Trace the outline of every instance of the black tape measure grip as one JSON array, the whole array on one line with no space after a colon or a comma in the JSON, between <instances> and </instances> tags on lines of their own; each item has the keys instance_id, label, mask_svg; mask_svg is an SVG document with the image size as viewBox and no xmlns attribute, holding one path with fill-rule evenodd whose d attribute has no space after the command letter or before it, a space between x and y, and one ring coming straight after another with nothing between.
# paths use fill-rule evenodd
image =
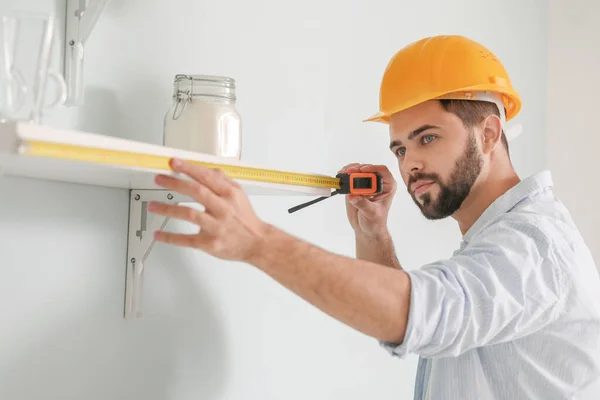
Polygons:
<instances>
[{"instance_id":1,"label":"black tape measure grip","mask_svg":"<svg viewBox=\"0 0 600 400\"><path fill-rule=\"evenodd\" d=\"M289 209L288 212L292 213L306 207L331 197L337 194L350 194L355 195L370 196L382 193L383 189L383 181L381 175L376 172L360 172L356 173L342 173L335 175L340 181L340 188L332 192L331 196L324 196L308 202L299 205Z\"/></svg>"}]
</instances>

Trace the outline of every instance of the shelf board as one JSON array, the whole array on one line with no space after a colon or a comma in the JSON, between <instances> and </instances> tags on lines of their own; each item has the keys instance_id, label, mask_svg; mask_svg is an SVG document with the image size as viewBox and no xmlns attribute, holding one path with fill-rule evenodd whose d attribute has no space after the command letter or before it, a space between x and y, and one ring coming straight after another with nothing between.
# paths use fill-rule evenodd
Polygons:
<instances>
[{"instance_id":1,"label":"shelf board","mask_svg":"<svg viewBox=\"0 0 600 400\"><path fill-rule=\"evenodd\" d=\"M172 171L135 165L128 165L119 162L118 155L115 162L97 162L57 157L30 155L26 152L27 142L44 142L64 146L77 146L107 154L117 152L125 152L142 156L176 157L188 160L264 169L269 169L264 166L251 165L242 161L193 152L98 134L72 130L61 129L24 122L0 122L0 173L6 175L99 186L142 190L153 189L163 189L154 183L154 179L157 174L175 175ZM330 196L331 188L267 182L237 179L249 195L287 195ZM312 174L319 176L327 177L326 175Z\"/></svg>"}]
</instances>

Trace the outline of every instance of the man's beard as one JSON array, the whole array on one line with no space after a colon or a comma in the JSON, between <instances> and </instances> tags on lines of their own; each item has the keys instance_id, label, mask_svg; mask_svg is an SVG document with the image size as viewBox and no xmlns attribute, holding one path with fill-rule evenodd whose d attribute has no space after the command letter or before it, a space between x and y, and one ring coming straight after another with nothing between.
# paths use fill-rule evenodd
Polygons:
<instances>
[{"instance_id":1,"label":"man's beard","mask_svg":"<svg viewBox=\"0 0 600 400\"><path fill-rule=\"evenodd\" d=\"M423 203L419 202L413 193L410 193L413 200L427 219L433 220L442 219L452 215L459 209L467 196L468 196L473 185L480 173L483 161L479 153L473 133L471 131L468 141L465 153L458 159L447 184L443 183L437 174L433 174L417 173L411 177L408 183L409 189L413 182L421 179L433 181L439 185L440 189L437 199L432 199L431 194L427 192L419 196Z\"/></svg>"}]
</instances>

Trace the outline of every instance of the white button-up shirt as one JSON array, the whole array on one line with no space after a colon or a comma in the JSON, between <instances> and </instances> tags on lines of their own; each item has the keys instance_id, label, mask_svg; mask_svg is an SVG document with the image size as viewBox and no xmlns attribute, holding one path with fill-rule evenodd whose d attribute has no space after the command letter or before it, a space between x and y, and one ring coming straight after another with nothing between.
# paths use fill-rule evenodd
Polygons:
<instances>
[{"instance_id":1,"label":"white button-up shirt","mask_svg":"<svg viewBox=\"0 0 600 400\"><path fill-rule=\"evenodd\" d=\"M547 400L561 399L600 400L600 277L590 252L563 204L553 194L550 172L544 171L521 181L494 202L481 216L465 235L460 247L451 258L430 263L417 270L408 271L412 284L407 331L402 345L380 342L392 354L403 358L408 352L420 355L415 386L415 399L452 400L532 399Z\"/></svg>"}]
</instances>

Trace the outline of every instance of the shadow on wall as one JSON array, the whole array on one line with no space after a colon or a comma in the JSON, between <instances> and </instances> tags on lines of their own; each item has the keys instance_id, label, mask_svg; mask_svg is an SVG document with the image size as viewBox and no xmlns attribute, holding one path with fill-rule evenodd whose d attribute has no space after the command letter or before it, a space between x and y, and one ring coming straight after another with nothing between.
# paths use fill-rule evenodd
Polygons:
<instances>
[{"instance_id":1,"label":"shadow on wall","mask_svg":"<svg viewBox=\"0 0 600 400\"><path fill-rule=\"evenodd\" d=\"M77 229L81 236L87 236L86 229L97 235L122 236L123 230L115 231L113 223L102 223L102 216L91 217L85 222L80 221L82 211L67 212L69 196L77 197L78 188L60 184L48 197L48 203L41 203L33 193L51 188L53 183L11 179L2 183L3 189L11 188L12 200L5 199L4 206L13 208L2 213L4 227L22 227L29 232L18 232L8 237L21 241L30 238L29 245L43 254L29 257L9 248L2 252L2 260L10 265L2 279L22 288L4 291L14 299L20 292L28 306L16 301L10 306L6 304L2 336L12 343L4 343L0 362L0 400L56 399L67 400L146 399L153 400L202 398L207 400L220 398L230 371L224 333L216 309L202 284L190 274L192 266L178 248L166 246L153 253L148 269L145 302L159 304L139 320L126 321L122 318L125 254L106 255L102 260L121 259L124 266L103 266L93 257L102 252L114 252L114 248L68 249L58 250L65 259L64 265L50 265L40 261L46 252L40 244L38 234L52 239L48 245L56 248L63 232ZM43 291L36 292L34 285L63 293L56 300ZM90 253L89 259L82 262L72 260L82 252ZM80 284L80 288L58 287L65 282ZM44 282L26 281L39 275ZM55 208L59 216L50 221ZM25 217L18 210L30 210ZM47 278L55 274L59 276L55 281ZM89 189L92 196L101 192ZM70 298L69 293L76 293L78 298ZM21 269L30 270L19 275ZM9 324L13 315L15 324Z\"/></svg>"},{"instance_id":2,"label":"shadow on wall","mask_svg":"<svg viewBox=\"0 0 600 400\"><path fill-rule=\"evenodd\" d=\"M163 141L163 134L164 118L171 104L171 99L159 88L148 84L142 81L130 82L128 87L121 90L119 96L111 89L92 85L88 85L85 90L85 99L78 112L76 128L87 132L95 133L153 144L162 145Z\"/></svg>"},{"instance_id":3,"label":"shadow on wall","mask_svg":"<svg viewBox=\"0 0 600 400\"><path fill-rule=\"evenodd\" d=\"M126 132L121 129L122 121L122 117L114 91L100 87L89 85L85 90L85 99L77 114L77 121L75 129L81 130L87 132L116 137L127 138Z\"/></svg>"},{"instance_id":4,"label":"shadow on wall","mask_svg":"<svg viewBox=\"0 0 600 400\"><path fill-rule=\"evenodd\" d=\"M60 331L42 331L37 334L36 343L24 352L9 360L3 360L4 368L0 369L0 376L4 377L0 390L0 398L13 400L47 398L66 400L95 400L140 398L162 400L172 398L184 399L188 396L175 396L174 391L183 391L200 396L204 399L218 399L226 383L227 370L225 350L221 329L208 299L202 297L203 291L189 279L179 261L177 250L162 254L171 260L171 265L165 267L162 276L176 282L177 302L174 314L157 314L145 316L140 320L129 322L120 319L116 313L100 319L94 310L88 310L87 315L60 326Z\"/></svg>"}]
</instances>

